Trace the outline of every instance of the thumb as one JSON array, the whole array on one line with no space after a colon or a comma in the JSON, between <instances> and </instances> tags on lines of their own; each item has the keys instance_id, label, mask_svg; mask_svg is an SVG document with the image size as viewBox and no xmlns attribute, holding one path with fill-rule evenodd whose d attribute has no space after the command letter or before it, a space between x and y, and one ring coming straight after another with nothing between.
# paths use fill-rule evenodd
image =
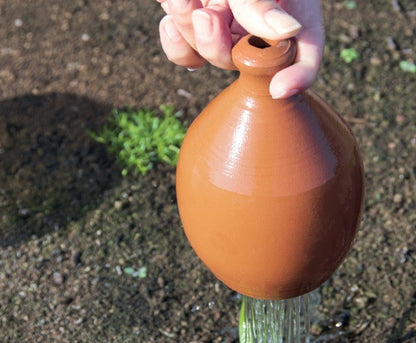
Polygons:
<instances>
[{"instance_id":1,"label":"thumb","mask_svg":"<svg viewBox=\"0 0 416 343\"><path fill-rule=\"evenodd\" d=\"M250 33L259 37L272 40L277 39L284 39L295 36L301 28L301 24L294 18L278 6L275 0L228 0L229 4L234 16L240 25Z\"/></svg>"}]
</instances>

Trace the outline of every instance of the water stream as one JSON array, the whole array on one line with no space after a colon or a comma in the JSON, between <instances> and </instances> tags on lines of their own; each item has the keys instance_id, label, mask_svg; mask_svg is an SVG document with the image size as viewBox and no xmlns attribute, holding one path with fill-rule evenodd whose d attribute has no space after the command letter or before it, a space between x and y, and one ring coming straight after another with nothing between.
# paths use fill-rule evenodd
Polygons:
<instances>
[{"instance_id":1,"label":"water stream","mask_svg":"<svg viewBox=\"0 0 416 343\"><path fill-rule=\"evenodd\" d=\"M267 300L255 299L243 295L240 317L240 323L239 334L241 343L310 343L310 295L306 294L292 299L278 300Z\"/></svg>"}]
</instances>

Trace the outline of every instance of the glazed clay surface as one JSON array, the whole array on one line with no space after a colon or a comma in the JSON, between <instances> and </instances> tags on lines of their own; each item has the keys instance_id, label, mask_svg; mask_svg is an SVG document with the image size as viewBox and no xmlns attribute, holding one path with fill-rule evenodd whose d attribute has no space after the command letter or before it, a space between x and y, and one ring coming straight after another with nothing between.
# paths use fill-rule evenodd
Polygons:
<instances>
[{"instance_id":1,"label":"glazed clay surface","mask_svg":"<svg viewBox=\"0 0 416 343\"><path fill-rule=\"evenodd\" d=\"M260 299L280 299L294 297L311 291L327 280L343 260L350 248L360 222L363 200L363 167L358 148L351 131L341 117L313 92L308 91L284 100L273 100L269 94L269 84L272 76L279 70L293 63L296 53L294 40L286 40L272 47L251 35L241 40L233 50L233 59L241 73L239 78L211 102L196 119L191 126L182 145L177 168L177 195L180 214L187 237L197 254L212 272L229 287L242 294Z\"/></svg>"}]
</instances>

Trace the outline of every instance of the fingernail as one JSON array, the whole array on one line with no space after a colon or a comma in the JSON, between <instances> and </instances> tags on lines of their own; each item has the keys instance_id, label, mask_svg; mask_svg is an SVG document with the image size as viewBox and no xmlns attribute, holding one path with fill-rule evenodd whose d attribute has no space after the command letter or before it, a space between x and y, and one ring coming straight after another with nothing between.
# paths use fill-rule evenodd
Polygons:
<instances>
[{"instance_id":1,"label":"fingernail","mask_svg":"<svg viewBox=\"0 0 416 343\"><path fill-rule=\"evenodd\" d=\"M192 16L192 20L194 24L195 36L199 38L197 39L208 40L209 38L212 34L213 28L213 24L210 15L204 11L201 10L197 10L193 12Z\"/></svg>"},{"instance_id":2,"label":"fingernail","mask_svg":"<svg viewBox=\"0 0 416 343\"><path fill-rule=\"evenodd\" d=\"M172 42L176 42L180 40L181 38L182 37L175 24L172 17L170 16L166 16L164 20L164 28L166 33L168 37Z\"/></svg>"},{"instance_id":3,"label":"fingernail","mask_svg":"<svg viewBox=\"0 0 416 343\"><path fill-rule=\"evenodd\" d=\"M277 34L282 35L287 35L294 36L301 28L301 24L294 18L285 12L281 10L277 9L270 9L264 16L265 20L269 27L274 30Z\"/></svg>"},{"instance_id":4,"label":"fingernail","mask_svg":"<svg viewBox=\"0 0 416 343\"><path fill-rule=\"evenodd\" d=\"M298 93L299 93L299 89L291 89L289 90L277 87L271 94L273 99L279 99L288 98Z\"/></svg>"}]
</instances>

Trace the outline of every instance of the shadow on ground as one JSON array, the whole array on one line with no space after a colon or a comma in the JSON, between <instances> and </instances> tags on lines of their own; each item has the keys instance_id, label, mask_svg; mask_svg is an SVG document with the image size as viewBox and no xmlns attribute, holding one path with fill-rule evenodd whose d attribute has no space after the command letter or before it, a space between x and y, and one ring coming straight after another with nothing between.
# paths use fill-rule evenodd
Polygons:
<instances>
[{"instance_id":1,"label":"shadow on ground","mask_svg":"<svg viewBox=\"0 0 416 343\"><path fill-rule=\"evenodd\" d=\"M406 327L406 323L412 318L412 314L416 311L416 292L414 292L412 301L408 307L404 312L402 318L398 321L393 329L389 338L387 342L389 343L393 343L412 342L416 340L416 329L414 328L409 330Z\"/></svg>"},{"instance_id":2,"label":"shadow on ground","mask_svg":"<svg viewBox=\"0 0 416 343\"><path fill-rule=\"evenodd\" d=\"M104 146L93 141L87 133L86 128L95 130L104 124L111 110L108 104L99 103L86 97L73 94L50 93L42 95L24 95L0 102L0 246L4 247L21 243L34 236L40 236L52 231L64 229L67 223L81 217L88 211L98 205L103 193L117 184L120 179L120 170L114 166L114 158L108 155Z\"/></svg>"}]
</instances>

